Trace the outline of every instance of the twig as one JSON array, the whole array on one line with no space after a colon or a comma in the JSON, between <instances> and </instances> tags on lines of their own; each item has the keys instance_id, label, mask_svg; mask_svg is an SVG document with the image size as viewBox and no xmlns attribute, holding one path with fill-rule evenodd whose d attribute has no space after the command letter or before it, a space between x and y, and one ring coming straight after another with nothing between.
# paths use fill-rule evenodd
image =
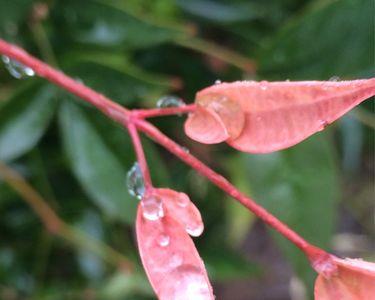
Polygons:
<instances>
[{"instance_id":1,"label":"twig","mask_svg":"<svg viewBox=\"0 0 375 300\"><path fill-rule=\"evenodd\" d=\"M222 176L211 169L189 153L187 153L176 143L163 134L156 128L148 122L137 117L137 114L113 102L106 97L85 86L81 83L75 81L61 72L54 69L37 59L29 55L23 50L0 39L0 52L34 69L37 74L78 96L92 104L112 119L127 127L130 123L135 125L158 143L162 145L182 160L208 179L225 192L231 196L288 239L303 251L311 261L314 268L319 271L319 268L327 264L332 265L331 255L323 250L312 245L266 210L251 199L243 194Z\"/></svg>"}]
</instances>

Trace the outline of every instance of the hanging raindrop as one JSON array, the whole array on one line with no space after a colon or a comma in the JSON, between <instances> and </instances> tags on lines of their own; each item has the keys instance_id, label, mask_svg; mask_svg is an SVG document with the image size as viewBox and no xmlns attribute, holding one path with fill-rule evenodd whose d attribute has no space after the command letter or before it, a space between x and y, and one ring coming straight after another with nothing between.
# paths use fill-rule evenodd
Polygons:
<instances>
[{"instance_id":1,"label":"hanging raindrop","mask_svg":"<svg viewBox=\"0 0 375 300\"><path fill-rule=\"evenodd\" d=\"M128 171L126 181L127 186L129 194L138 198L138 199L142 199L143 196L145 191L144 181L143 178L138 162L135 162L131 169Z\"/></svg>"},{"instance_id":2,"label":"hanging raindrop","mask_svg":"<svg viewBox=\"0 0 375 300\"><path fill-rule=\"evenodd\" d=\"M35 73L33 69L24 65L17 61L9 58L8 56L2 55L2 61L4 62L5 66L9 72L12 76L18 79L20 79L33 76L35 75Z\"/></svg>"},{"instance_id":3,"label":"hanging raindrop","mask_svg":"<svg viewBox=\"0 0 375 300\"><path fill-rule=\"evenodd\" d=\"M162 108L179 107L184 106L186 105L184 101L180 98L175 96L168 95L162 97L157 101L156 105L158 108Z\"/></svg>"}]
</instances>

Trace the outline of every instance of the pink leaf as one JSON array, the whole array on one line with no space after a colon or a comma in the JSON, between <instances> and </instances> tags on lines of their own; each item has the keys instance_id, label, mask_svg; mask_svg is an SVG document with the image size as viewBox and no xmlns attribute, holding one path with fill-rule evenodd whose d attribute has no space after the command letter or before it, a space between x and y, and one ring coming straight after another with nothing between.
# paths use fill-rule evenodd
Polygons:
<instances>
[{"instance_id":1,"label":"pink leaf","mask_svg":"<svg viewBox=\"0 0 375 300\"><path fill-rule=\"evenodd\" d=\"M337 272L329 277L325 277L323 274L319 274L315 284L315 300L334 300L338 299L343 300L370 300L375 299L375 264L358 259L342 259L334 258L337 266Z\"/></svg>"},{"instance_id":2,"label":"pink leaf","mask_svg":"<svg viewBox=\"0 0 375 300\"><path fill-rule=\"evenodd\" d=\"M204 227L204 225L199 211L186 194L169 189L162 189L158 188L157 191L158 195L162 198L168 214L181 224L188 234L192 236L198 236L202 234Z\"/></svg>"},{"instance_id":3,"label":"pink leaf","mask_svg":"<svg viewBox=\"0 0 375 300\"><path fill-rule=\"evenodd\" d=\"M152 286L160 300L186 300L190 299L205 300L210 300L214 299L212 289L203 263L196 249L192 240L187 233L184 224L186 217L176 221L175 217L182 216L182 209L187 209L187 206L178 208L179 201L184 204L192 205L189 199L174 199L181 194L167 189L156 189L156 195L162 199L165 212L163 217L151 220L143 215L143 206L139 204L138 209L136 225L137 238L139 250L142 262ZM192 209L191 213L196 219L196 216ZM198 211L200 221L200 215Z\"/></svg>"},{"instance_id":4,"label":"pink leaf","mask_svg":"<svg viewBox=\"0 0 375 300\"><path fill-rule=\"evenodd\" d=\"M361 80L334 82L328 81L276 82L252 82L248 81L218 84L199 91L196 96L197 111L190 115L185 125L185 130L188 136L203 143L211 143L220 142L220 139L211 139L210 132L215 132L215 136L219 135L220 126L224 125L228 137L226 141L235 148L242 151L256 153L265 153L280 150L295 145L334 121L363 101L375 94L375 78L366 80ZM217 121L215 125L210 125L210 131L204 131L205 115L212 113L214 107L219 103L223 107L217 99L225 99L229 103L236 103L244 117L236 110L225 108L226 113L214 111L223 123ZM191 121L200 119L200 125Z\"/></svg>"}]
</instances>

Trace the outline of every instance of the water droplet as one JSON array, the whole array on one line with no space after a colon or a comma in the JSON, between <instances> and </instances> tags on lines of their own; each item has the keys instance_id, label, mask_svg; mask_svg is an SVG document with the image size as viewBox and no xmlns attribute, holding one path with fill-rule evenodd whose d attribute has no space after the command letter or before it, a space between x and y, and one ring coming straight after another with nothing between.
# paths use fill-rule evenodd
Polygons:
<instances>
[{"instance_id":1,"label":"water droplet","mask_svg":"<svg viewBox=\"0 0 375 300\"><path fill-rule=\"evenodd\" d=\"M163 217L164 217L164 210L162 202L160 198L153 196L149 196L151 197L143 198L141 202L142 207L143 217L151 221L155 221Z\"/></svg>"},{"instance_id":2,"label":"water droplet","mask_svg":"<svg viewBox=\"0 0 375 300\"><path fill-rule=\"evenodd\" d=\"M162 234L160 235L159 235L157 239L157 243L162 247L165 247L169 245L170 241L170 237L168 235Z\"/></svg>"},{"instance_id":3,"label":"water droplet","mask_svg":"<svg viewBox=\"0 0 375 300\"><path fill-rule=\"evenodd\" d=\"M194 222L190 222L192 223L187 224L185 228L186 232L190 235L196 237L201 235L204 229L204 226L202 222L198 223Z\"/></svg>"},{"instance_id":4,"label":"water droplet","mask_svg":"<svg viewBox=\"0 0 375 300\"><path fill-rule=\"evenodd\" d=\"M162 300L163 299L186 300L190 299L199 300L212 299L211 291L204 273L198 267L191 265L185 265L178 266L173 272L174 281L169 283L170 287L166 291L167 295L161 295Z\"/></svg>"},{"instance_id":5,"label":"water droplet","mask_svg":"<svg viewBox=\"0 0 375 300\"><path fill-rule=\"evenodd\" d=\"M168 264L170 268L175 268L181 265L183 261L182 258L182 256L176 253L172 255L170 259Z\"/></svg>"},{"instance_id":6,"label":"water droplet","mask_svg":"<svg viewBox=\"0 0 375 300\"><path fill-rule=\"evenodd\" d=\"M290 79L286 79L286 82L290 82Z\"/></svg>"},{"instance_id":7,"label":"water droplet","mask_svg":"<svg viewBox=\"0 0 375 300\"><path fill-rule=\"evenodd\" d=\"M331 81L335 82L340 81L340 77L338 76L333 76L328 80Z\"/></svg>"},{"instance_id":8,"label":"water droplet","mask_svg":"<svg viewBox=\"0 0 375 300\"><path fill-rule=\"evenodd\" d=\"M266 89L267 91L267 86L268 82L266 81L260 81L260 84L259 82L261 90L265 91Z\"/></svg>"},{"instance_id":9,"label":"water droplet","mask_svg":"<svg viewBox=\"0 0 375 300\"><path fill-rule=\"evenodd\" d=\"M190 200L188 196L184 193L179 193L177 199L176 197L177 204L181 207L186 207L190 204Z\"/></svg>"},{"instance_id":10,"label":"water droplet","mask_svg":"<svg viewBox=\"0 0 375 300\"><path fill-rule=\"evenodd\" d=\"M136 162L128 172L127 175L126 182L129 194L136 197L141 200L143 196L145 191L144 182L143 178L138 162Z\"/></svg>"},{"instance_id":11,"label":"water droplet","mask_svg":"<svg viewBox=\"0 0 375 300\"><path fill-rule=\"evenodd\" d=\"M219 79L218 79L216 80L215 80L214 84L217 85L222 83L223 82Z\"/></svg>"},{"instance_id":12,"label":"water droplet","mask_svg":"<svg viewBox=\"0 0 375 300\"><path fill-rule=\"evenodd\" d=\"M24 65L17 61L9 58L8 56L2 55L2 59L7 69L12 76L18 79L21 79L26 77L30 77L35 75L35 73L33 69Z\"/></svg>"},{"instance_id":13,"label":"water droplet","mask_svg":"<svg viewBox=\"0 0 375 300\"><path fill-rule=\"evenodd\" d=\"M156 106L159 108L180 107L186 105L184 101L180 98L175 96L168 95L162 97L157 101Z\"/></svg>"},{"instance_id":14,"label":"water droplet","mask_svg":"<svg viewBox=\"0 0 375 300\"><path fill-rule=\"evenodd\" d=\"M189 153L190 153L190 150L186 147L183 146L181 147L184 152Z\"/></svg>"}]
</instances>

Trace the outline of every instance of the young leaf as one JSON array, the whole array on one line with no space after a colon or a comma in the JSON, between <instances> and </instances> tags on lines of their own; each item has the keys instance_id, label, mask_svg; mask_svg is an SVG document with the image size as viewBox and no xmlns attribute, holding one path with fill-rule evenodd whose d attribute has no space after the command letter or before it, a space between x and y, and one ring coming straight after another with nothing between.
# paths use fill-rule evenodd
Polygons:
<instances>
[{"instance_id":1,"label":"young leaf","mask_svg":"<svg viewBox=\"0 0 375 300\"><path fill-rule=\"evenodd\" d=\"M252 153L264 153L276 151L295 145L334 121L363 101L375 94L375 79L334 82L328 81L274 82L252 82L248 81L218 84L209 87L197 93L196 98L197 110L191 114L185 124L185 132L191 138L204 143L221 142L223 138L212 138L209 133L216 137L219 131L229 135L227 143L239 150ZM205 118L211 122L204 122ZM216 119L215 123L210 120Z\"/></svg>"},{"instance_id":2,"label":"young leaf","mask_svg":"<svg viewBox=\"0 0 375 300\"><path fill-rule=\"evenodd\" d=\"M333 299L352 300L358 300L373 299L375 292L375 264L358 259L339 259L335 259L337 268L337 272L329 277L325 277L320 273L315 283L315 300L329 300Z\"/></svg>"},{"instance_id":3,"label":"young leaf","mask_svg":"<svg viewBox=\"0 0 375 300\"><path fill-rule=\"evenodd\" d=\"M162 199L162 203L166 207L164 216L152 220L145 217L144 206L139 205L137 214L136 229L139 250L142 262L152 286L160 300L178 299L185 300L191 299L204 300L214 299L211 286L202 260L197 251L191 238L190 238L180 220L174 218L174 210L176 207L169 202L174 200L179 203L178 199L169 198L174 192L162 189L156 193ZM190 203L185 199L182 203Z\"/></svg>"},{"instance_id":4,"label":"young leaf","mask_svg":"<svg viewBox=\"0 0 375 300\"><path fill-rule=\"evenodd\" d=\"M24 89L15 95L4 104L0 110L0 160L12 160L22 155L35 146L44 133L54 113L56 102L54 98L56 90L55 87L48 85L33 85Z\"/></svg>"}]
</instances>

